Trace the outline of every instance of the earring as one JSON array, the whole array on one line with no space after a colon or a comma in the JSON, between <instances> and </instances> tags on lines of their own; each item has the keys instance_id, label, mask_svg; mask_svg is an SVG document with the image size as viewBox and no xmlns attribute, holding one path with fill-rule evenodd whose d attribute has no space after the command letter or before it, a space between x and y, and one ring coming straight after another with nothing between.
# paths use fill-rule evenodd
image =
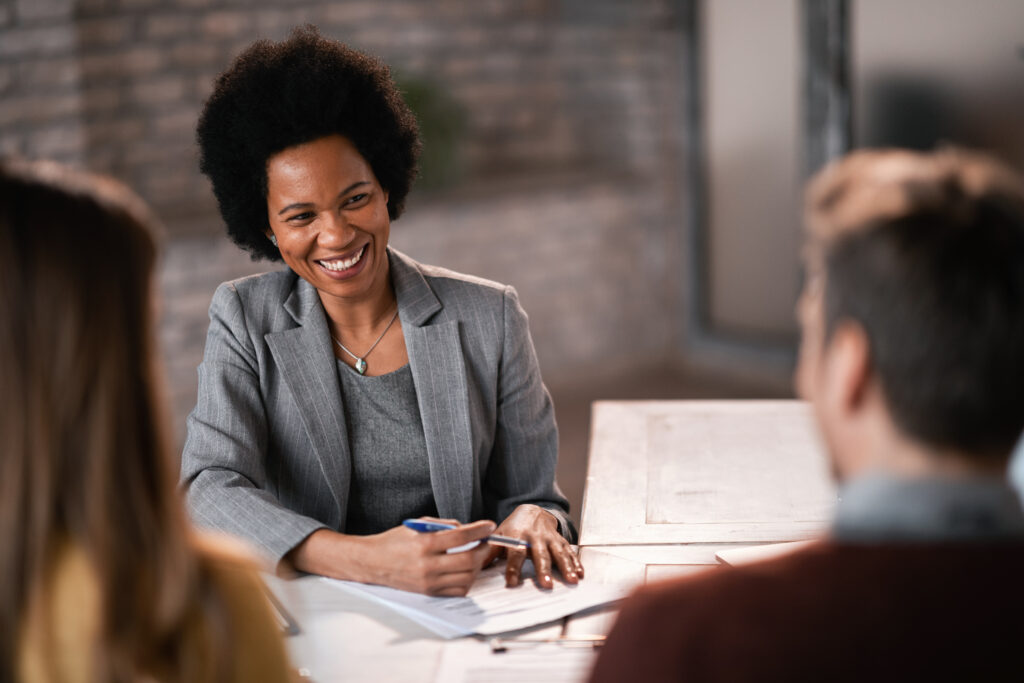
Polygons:
<instances>
[{"instance_id":1,"label":"earring","mask_svg":"<svg viewBox=\"0 0 1024 683\"><path fill-rule=\"evenodd\" d=\"M276 247L278 247L278 242L276 237L277 236L272 234L269 237L270 242Z\"/></svg>"}]
</instances>

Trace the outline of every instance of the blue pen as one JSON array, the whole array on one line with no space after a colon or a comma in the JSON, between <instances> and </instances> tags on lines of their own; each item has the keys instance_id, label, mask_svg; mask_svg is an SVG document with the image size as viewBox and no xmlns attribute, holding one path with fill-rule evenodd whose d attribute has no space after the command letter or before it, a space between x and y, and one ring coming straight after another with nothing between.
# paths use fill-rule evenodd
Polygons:
<instances>
[{"instance_id":1,"label":"blue pen","mask_svg":"<svg viewBox=\"0 0 1024 683\"><path fill-rule=\"evenodd\" d=\"M458 527L449 524L419 519L407 519L403 521L403 525L411 529L420 533L427 533L453 529ZM491 535L482 540L490 544L517 549L528 549L531 547L529 542L509 537L498 535Z\"/></svg>"}]
</instances>

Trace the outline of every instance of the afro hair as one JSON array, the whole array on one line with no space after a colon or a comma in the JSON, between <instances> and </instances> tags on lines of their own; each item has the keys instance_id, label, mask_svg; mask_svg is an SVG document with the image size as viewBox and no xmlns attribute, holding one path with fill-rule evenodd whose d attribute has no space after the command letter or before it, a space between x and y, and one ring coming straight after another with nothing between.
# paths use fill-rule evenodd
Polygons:
<instances>
[{"instance_id":1,"label":"afro hair","mask_svg":"<svg viewBox=\"0 0 1024 683\"><path fill-rule=\"evenodd\" d=\"M314 26L295 29L287 40L277 43L261 39L246 49L218 79L199 119L197 129L201 171L209 178L230 238L257 259L281 260L280 253L267 239L266 193L267 189L266 166L269 158L282 150L338 133L351 141L370 166L382 187L389 193L388 210L391 220L399 218L416 172L421 144L416 120L394 84L386 64L322 36Z\"/></svg>"}]
</instances>

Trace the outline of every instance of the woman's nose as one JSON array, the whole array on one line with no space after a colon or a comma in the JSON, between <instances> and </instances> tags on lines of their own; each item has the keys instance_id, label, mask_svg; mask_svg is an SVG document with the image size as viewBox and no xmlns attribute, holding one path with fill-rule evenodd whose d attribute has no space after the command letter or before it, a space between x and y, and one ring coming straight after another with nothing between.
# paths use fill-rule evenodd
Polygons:
<instances>
[{"instance_id":1,"label":"woman's nose","mask_svg":"<svg viewBox=\"0 0 1024 683\"><path fill-rule=\"evenodd\" d=\"M335 214L331 214L325 221L318 237L318 241L321 246L325 246L333 248L342 248L351 242L355 236L356 232L343 215Z\"/></svg>"}]
</instances>

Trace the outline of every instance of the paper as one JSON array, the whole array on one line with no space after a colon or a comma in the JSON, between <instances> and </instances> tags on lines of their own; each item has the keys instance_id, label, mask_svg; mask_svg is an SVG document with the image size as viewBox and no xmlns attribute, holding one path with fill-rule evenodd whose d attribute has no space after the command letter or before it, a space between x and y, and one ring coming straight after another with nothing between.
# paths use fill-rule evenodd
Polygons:
<instances>
[{"instance_id":1,"label":"paper","mask_svg":"<svg viewBox=\"0 0 1024 683\"><path fill-rule=\"evenodd\" d=\"M716 552L716 558L722 563L733 566L739 566L778 558L808 547L813 544L815 540L807 540L737 548Z\"/></svg>"},{"instance_id":2,"label":"paper","mask_svg":"<svg viewBox=\"0 0 1024 683\"><path fill-rule=\"evenodd\" d=\"M380 586L324 578L330 585L368 597L389 606L445 638L452 638L475 633L489 635L525 628L557 619L591 607L619 600L628 594L629 587L594 583L584 580L574 587L555 579L552 590L540 590L533 581L531 564L527 562L524 566L522 585L514 588L505 588L504 565L497 565L482 571L467 596L462 598L432 597Z\"/></svg>"},{"instance_id":3,"label":"paper","mask_svg":"<svg viewBox=\"0 0 1024 683\"><path fill-rule=\"evenodd\" d=\"M592 648L569 647L552 643L543 643L527 649L517 649L502 653L492 653L488 644L473 640L466 640L446 644L436 678L437 683L519 683L526 681L533 683L581 683L587 680L599 650Z\"/></svg>"}]
</instances>

